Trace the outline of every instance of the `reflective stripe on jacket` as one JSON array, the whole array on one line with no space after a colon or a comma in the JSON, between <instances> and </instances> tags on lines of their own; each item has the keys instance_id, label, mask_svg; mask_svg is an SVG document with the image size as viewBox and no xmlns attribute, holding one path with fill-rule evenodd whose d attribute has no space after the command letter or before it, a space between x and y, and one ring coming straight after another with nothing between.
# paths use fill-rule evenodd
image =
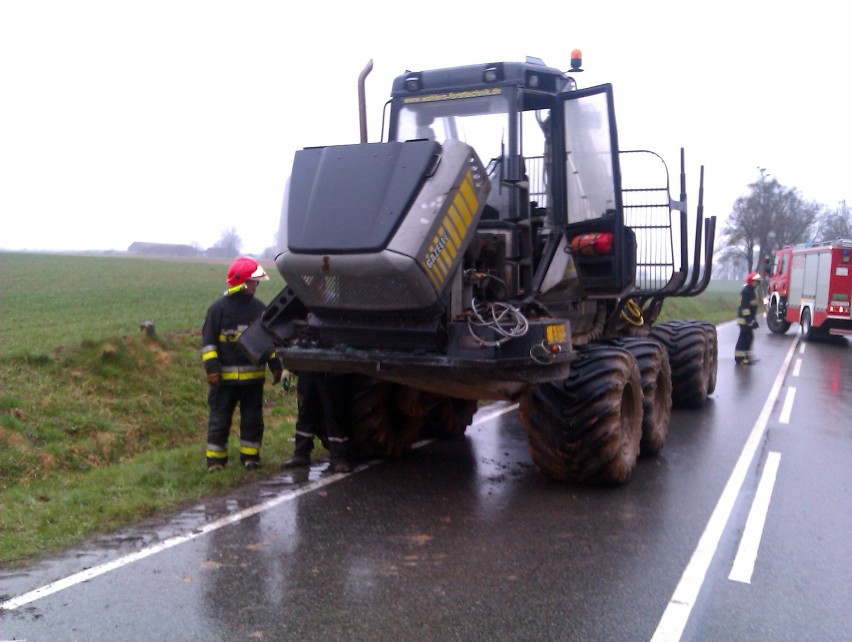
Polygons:
<instances>
[{"instance_id":1,"label":"reflective stripe on jacket","mask_svg":"<svg viewBox=\"0 0 852 642\"><path fill-rule=\"evenodd\" d=\"M754 287L747 284L742 288L740 296L740 303L738 311L738 324L751 326L756 317L757 311L757 295Z\"/></svg>"},{"instance_id":2,"label":"reflective stripe on jacket","mask_svg":"<svg viewBox=\"0 0 852 642\"><path fill-rule=\"evenodd\" d=\"M239 346L238 340L241 335L265 310L265 305L253 296L241 289L235 292L230 292L216 300L208 309L202 332L202 343L201 356L206 373L220 373L222 384L240 384L262 382L265 377L264 365L268 365L272 372L283 369L280 360L273 354L269 357L267 364L253 364Z\"/></svg>"}]
</instances>

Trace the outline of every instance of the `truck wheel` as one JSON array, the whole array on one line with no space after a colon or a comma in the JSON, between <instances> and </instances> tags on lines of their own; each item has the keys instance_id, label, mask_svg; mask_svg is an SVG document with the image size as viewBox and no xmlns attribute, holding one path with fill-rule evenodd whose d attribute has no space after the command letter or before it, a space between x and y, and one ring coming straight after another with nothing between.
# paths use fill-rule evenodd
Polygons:
<instances>
[{"instance_id":1,"label":"truck wheel","mask_svg":"<svg viewBox=\"0 0 852 642\"><path fill-rule=\"evenodd\" d=\"M362 375L349 375L347 379L347 414L350 443L350 451L354 457L367 459L387 457L397 458L407 453L417 438L424 418L424 414L411 413L405 408L411 399L410 389L394 383L376 380Z\"/></svg>"},{"instance_id":2,"label":"truck wheel","mask_svg":"<svg viewBox=\"0 0 852 642\"><path fill-rule=\"evenodd\" d=\"M819 330L813 327L811 314L809 309L805 309L802 313L800 322L801 336L804 341L812 341L818 338L820 334Z\"/></svg>"},{"instance_id":3,"label":"truck wheel","mask_svg":"<svg viewBox=\"0 0 852 642\"><path fill-rule=\"evenodd\" d=\"M718 339L716 326L712 323L705 321L698 321L697 323L704 328L708 342L708 347L710 358L710 364L708 377L707 394L709 395L715 392L717 380L718 362Z\"/></svg>"},{"instance_id":4,"label":"truck wheel","mask_svg":"<svg viewBox=\"0 0 852 642\"><path fill-rule=\"evenodd\" d=\"M651 331L651 337L661 341L668 351L673 385L672 398L674 407L698 408L706 404L709 386L715 386L715 376L712 352L708 333L701 322L689 321L670 321L654 326Z\"/></svg>"},{"instance_id":5,"label":"truck wheel","mask_svg":"<svg viewBox=\"0 0 852 642\"><path fill-rule=\"evenodd\" d=\"M628 350L635 358L639 367L643 397L642 437L640 443L640 456L654 456L661 450L666 439L670 423L672 403L672 385L670 365L666 349L660 342L652 339L627 338L619 341L618 344Z\"/></svg>"},{"instance_id":6,"label":"truck wheel","mask_svg":"<svg viewBox=\"0 0 852 642\"><path fill-rule=\"evenodd\" d=\"M583 348L581 354L572 364L568 378L532 387L522 397L520 403L520 417L526 432L531 457L538 470L547 478L569 482L600 485L617 485L628 481L636 464L642 432L642 390L639 368L634 357L626 350L617 346L592 344Z\"/></svg>"},{"instance_id":7,"label":"truck wheel","mask_svg":"<svg viewBox=\"0 0 852 642\"><path fill-rule=\"evenodd\" d=\"M463 437L467 428L471 423L478 406L478 402L473 400L450 398L443 398L435 404L427 416L421 430L421 436L425 438L432 438L451 439Z\"/></svg>"},{"instance_id":8,"label":"truck wheel","mask_svg":"<svg viewBox=\"0 0 852 642\"><path fill-rule=\"evenodd\" d=\"M789 330L791 323L779 317L778 304L774 299L770 301L767 313L767 325L771 332L778 334L784 334Z\"/></svg>"}]
</instances>

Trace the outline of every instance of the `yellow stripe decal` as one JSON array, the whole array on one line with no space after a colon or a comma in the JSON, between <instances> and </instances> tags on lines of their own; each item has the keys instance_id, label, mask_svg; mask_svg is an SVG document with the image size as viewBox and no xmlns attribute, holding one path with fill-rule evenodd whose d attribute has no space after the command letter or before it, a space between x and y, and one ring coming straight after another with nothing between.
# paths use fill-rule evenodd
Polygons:
<instances>
[{"instance_id":1,"label":"yellow stripe decal","mask_svg":"<svg viewBox=\"0 0 852 642\"><path fill-rule=\"evenodd\" d=\"M424 262L423 266L425 269L427 275L432 283L433 286L436 290L439 289L441 283L434 271L426 267Z\"/></svg>"},{"instance_id":2,"label":"yellow stripe decal","mask_svg":"<svg viewBox=\"0 0 852 642\"><path fill-rule=\"evenodd\" d=\"M436 236L433 241L433 247L434 248L432 255L432 267L437 270L442 284L446 277L446 270L439 260L441 255L440 250L442 250L443 246L439 244L439 238Z\"/></svg>"},{"instance_id":3,"label":"yellow stripe decal","mask_svg":"<svg viewBox=\"0 0 852 642\"><path fill-rule=\"evenodd\" d=\"M457 257L467 234L478 206L478 200L475 194L472 173L468 170L459 187L449 204L432 241L421 261L421 265L435 288L439 289L447 279L453 264Z\"/></svg>"},{"instance_id":4,"label":"yellow stripe decal","mask_svg":"<svg viewBox=\"0 0 852 642\"><path fill-rule=\"evenodd\" d=\"M453 203L461 210L469 226L478 205L478 200L473 190L473 184L470 172L468 172ZM464 210L461 203L464 203Z\"/></svg>"},{"instance_id":5,"label":"yellow stripe decal","mask_svg":"<svg viewBox=\"0 0 852 642\"><path fill-rule=\"evenodd\" d=\"M445 217L442 225L439 229L439 235L447 237L446 246L450 258L450 262L453 261L458 253L458 245L452 240L452 236L449 232L450 228Z\"/></svg>"},{"instance_id":6,"label":"yellow stripe decal","mask_svg":"<svg viewBox=\"0 0 852 642\"><path fill-rule=\"evenodd\" d=\"M445 276L449 274L452 263L450 258L445 254L447 253L443 253L438 257L437 262L445 272Z\"/></svg>"},{"instance_id":7,"label":"yellow stripe decal","mask_svg":"<svg viewBox=\"0 0 852 642\"><path fill-rule=\"evenodd\" d=\"M461 239L466 235L468 227L463 222L456 208L451 206L448 210L447 216L448 226L451 236L455 233L453 237L456 241L457 245L461 246Z\"/></svg>"},{"instance_id":8,"label":"yellow stripe decal","mask_svg":"<svg viewBox=\"0 0 852 642\"><path fill-rule=\"evenodd\" d=\"M471 225L473 216L468 204L460 192L459 192L453 202L453 205L460 214L467 228Z\"/></svg>"}]
</instances>

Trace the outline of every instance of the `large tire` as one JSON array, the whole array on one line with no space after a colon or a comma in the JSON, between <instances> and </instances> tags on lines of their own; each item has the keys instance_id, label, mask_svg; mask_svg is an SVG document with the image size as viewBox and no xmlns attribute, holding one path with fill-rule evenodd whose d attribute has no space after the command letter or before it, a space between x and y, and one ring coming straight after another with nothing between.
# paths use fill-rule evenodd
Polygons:
<instances>
[{"instance_id":1,"label":"large tire","mask_svg":"<svg viewBox=\"0 0 852 642\"><path fill-rule=\"evenodd\" d=\"M697 323L705 329L708 345L708 349L710 361L708 377L707 394L709 395L715 392L717 382L718 362L718 339L716 326L708 321L698 321Z\"/></svg>"},{"instance_id":2,"label":"large tire","mask_svg":"<svg viewBox=\"0 0 852 642\"><path fill-rule=\"evenodd\" d=\"M651 336L664 344L668 352L673 385L672 398L674 407L699 408L705 404L711 384L715 388L715 371L710 340L702 322L688 321L671 321L652 327Z\"/></svg>"},{"instance_id":3,"label":"large tire","mask_svg":"<svg viewBox=\"0 0 852 642\"><path fill-rule=\"evenodd\" d=\"M520 417L526 431L531 458L540 472L547 478L567 482L598 485L617 485L628 481L635 467L642 433L642 390L639 369L635 358L625 349L612 345L592 344L583 348L581 354L572 364L569 378L532 387L522 397L520 403Z\"/></svg>"},{"instance_id":4,"label":"large tire","mask_svg":"<svg viewBox=\"0 0 852 642\"><path fill-rule=\"evenodd\" d=\"M672 385L671 372L667 350L658 340L637 338L624 338L617 343L628 350L635 358L639 367L643 397L642 437L640 443L640 456L645 457L657 455L665 443L670 424L672 404Z\"/></svg>"},{"instance_id":5,"label":"large tire","mask_svg":"<svg viewBox=\"0 0 852 642\"><path fill-rule=\"evenodd\" d=\"M791 323L779 317L778 306L777 300L773 298L770 301L768 305L767 316L767 326L773 333L780 334L784 334L789 330Z\"/></svg>"},{"instance_id":6,"label":"large tire","mask_svg":"<svg viewBox=\"0 0 852 642\"><path fill-rule=\"evenodd\" d=\"M360 375L349 375L346 382L346 401L347 425L350 441L350 452L354 457L367 459L388 457L397 458L408 452L418 437L426 411L417 407L412 390L400 385Z\"/></svg>"},{"instance_id":7,"label":"large tire","mask_svg":"<svg viewBox=\"0 0 852 642\"><path fill-rule=\"evenodd\" d=\"M463 437L477 410L478 402L474 400L460 399L446 397L440 399L432 408L427 415L421 431L421 436L425 438L456 439Z\"/></svg>"}]
</instances>

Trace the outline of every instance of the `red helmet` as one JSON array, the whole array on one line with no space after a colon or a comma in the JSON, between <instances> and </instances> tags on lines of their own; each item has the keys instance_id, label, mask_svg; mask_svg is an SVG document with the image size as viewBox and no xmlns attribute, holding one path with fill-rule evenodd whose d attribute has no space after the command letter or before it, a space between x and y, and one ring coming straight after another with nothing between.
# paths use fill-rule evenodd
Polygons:
<instances>
[{"instance_id":1,"label":"red helmet","mask_svg":"<svg viewBox=\"0 0 852 642\"><path fill-rule=\"evenodd\" d=\"M240 257L233 262L228 270L227 283L230 287L238 286L244 283L248 280L269 280L266 273L256 260L248 257Z\"/></svg>"},{"instance_id":2,"label":"red helmet","mask_svg":"<svg viewBox=\"0 0 852 642\"><path fill-rule=\"evenodd\" d=\"M749 284L756 281L757 282L761 281L761 278L758 272L751 272L747 275L746 279L746 283Z\"/></svg>"}]
</instances>

